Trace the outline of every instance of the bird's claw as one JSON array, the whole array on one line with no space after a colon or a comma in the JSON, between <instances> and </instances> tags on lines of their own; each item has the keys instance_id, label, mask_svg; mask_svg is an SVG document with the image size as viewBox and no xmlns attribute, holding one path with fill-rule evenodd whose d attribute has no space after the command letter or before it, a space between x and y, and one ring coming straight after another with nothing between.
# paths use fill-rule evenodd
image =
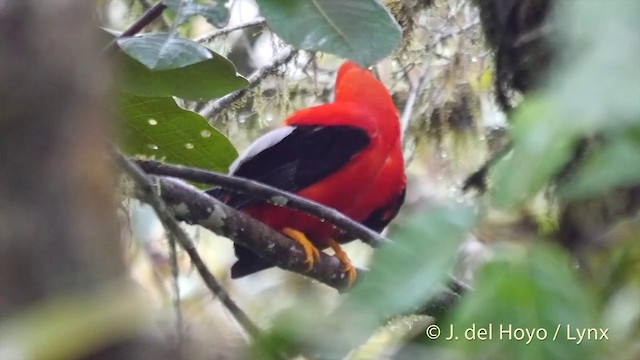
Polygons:
<instances>
[{"instance_id":1,"label":"bird's claw","mask_svg":"<svg viewBox=\"0 0 640 360\"><path fill-rule=\"evenodd\" d=\"M297 230L290 228L283 228L282 233L289 237L298 243L302 246L305 254L305 262L308 266L307 271L310 271L320 256L320 252L311 242L306 236L305 234Z\"/></svg>"},{"instance_id":2,"label":"bird's claw","mask_svg":"<svg viewBox=\"0 0 640 360\"><path fill-rule=\"evenodd\" d=\"M353 285L357 277L357 272L351 261L346 253L335 240L331 240L330 243L331 248L334 250L336 256L340 261L343 267L343 270L346 274L349 287Z\"/></svg>"}]
</instances>

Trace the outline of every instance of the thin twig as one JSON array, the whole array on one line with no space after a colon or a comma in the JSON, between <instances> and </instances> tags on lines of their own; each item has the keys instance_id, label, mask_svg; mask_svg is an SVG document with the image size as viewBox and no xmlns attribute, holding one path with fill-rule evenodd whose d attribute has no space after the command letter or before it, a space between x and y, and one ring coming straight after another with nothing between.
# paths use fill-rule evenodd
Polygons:
<instances>
[{"instance_id":1,"label":"thin twig","mask_svg":"<svg viewBox=\"0 0 640 360\"><path fill-rule=\"evenodd\" d=\"M214 39L218 37L226 35L234 31L240 30L252 27L263 26L267 23L263 17L259 17L253 20L237 25L233 26L229 26L221 29L215 30L194 39L194 41L199 42L209 42Z\"/></svg>"},{"instance_id":2,"label":"thin twig","mask_svg":"<svg viewBox=\"0 0 640 360\"><path fill-rule=\"evenodd\" d=\"M430 78L432 66L431 57L421 69L419 78L416 84L411 83L410 79L407 76L407 81L409 82L410 92L401 117L401 131L404 147L406 147L406 134L414 111L415 105L419 95ZM434 48L444 40L448 38L464 32L480 24L479 21L474 21L454 31L441 34L435 37L435 39L424 49L427 51Z\"/></svg>"},{"instance_id":3,"label":"thin twig","mask_svg":"<svg viewBox=\"0 0 640 360\"><path fill-rule=\"evenodd\" d=\"M391 242L379 234L334 209L326 207L316 202L282 190L248 179L226 175L206 170L175 165L149 160L136 160L137 164L146 172L151 174L175 177L199 183L217 185L236 191L253 195L276 205L283 206L302 211L329 222L346 232L354 238L358 238L373 247L377 247Z\"/></svg>"},{"instance_id":4,"label":"thin twig","mask_svg":"<svg viewBox=\"0 0 640 360\"><path fill-rule=\"evenodd\" d=\"M416 313L428 315L435 318L440 318L453 308L462 298L466 294L474 290L470 286L452 277L450 277L448 282L445 287L434 296L425 304L412 312Z\"/></svg>"},{"instance_id":5,"label":"thin twig","mask_svg":"<svg viewBox=\"0 0 640 360\"><path fill-rule=\"evenodd\" d=\"M216 116L220 114L223 110L241 98L254 88L263 80L268 76L273 73L281 66L290 61L296 53L292 48L287 48L271 65L261 68L249 77L249 82L248 86L224 96L216 101L206 104L200 112L200 115L206 118L211 122L215 121Z\"/></svg>"},{"instance_id":6,"label":"thin twig","mask_svg":"<svg viewBox=\"0 0 640 360\"><path fill-rule=\"evenodd\" d=\"M167 7L162 3L157 3L146 12L133 24L119 36L121 37L127 37L132 36L136 34L162 14Z\"/></svg>"},{"instance_id":7,"label":"thin twig","mask_svg":"<svg viewBox=\"0 0 640 360\"><path fill-rule=\"evenodd\" d=\"M118 37L113 39L106 47L104 50L109 51L115 49L116 45L118 39L132 36L136 34L148 25L162 14L167 7L162 3L157 3L147 11L143 15Z\"/></svg>"},{"instance_id":8,"label":"thin twig","mask_svg":"<svg viewBox=\"0 0 640 360\"><path fill-rule=\"evenodd\" d=\"M479 19L475 19L475 20L455 30L438 35L427 49L429 49L433 48L442 41L450 37L458 35L467 31L479 25L480 23Z\"/></svg>"},{"instance_id":9,"label":"thin twig","mask_svg":"<svg viewBox=\"0 0 640 360\"><path fill-rule=\"evenodd\" d=\"M460 296L473 290L473 288L467 284L457 279L452 276L449 277L448 286L449 290L450 290Z\"/></svg>"},{"instance_id":10,"label":"thin twig","mask_svg":"<svg viewBox=\"0 0 640 360\"><path fill-rule=\"evenodd\" d=\"M487 188L487 176L490 169L501 160L512 150L514 142L510 141L491 156L482 166L467 177L463 183L462 191L466 192L472 189L476 189L481 194L485 192Z\"/></svg>"},{"instance_id":11,"label":"thin twig","mask_svg":"<svg viewBox=\"0 0 640 360\"><path fill-rule=\"evenodd\" d=\"M224 305L248 334L255 338L260 336L261 331L238 305L231 299L229 295L213 275L207 268L190 238L186 234L177 222L165 203L156 192L150 178L134 163L117 151L114 155L117 163L125 173L129 175L138 187L141 199L153 207L162 223L168 231L169 235L173 237L178 242L188 255L207 286L212 292Z\"/></svg>"},{"instance_id":12,"label":"thin twig","mask_svg":"<svg viewBox=\"0 0 640 360\"><path fill-rule=\"evenodd\" d=\"M412 116L416 101L420 92L421 92L428 79L430 78L431 62L429 59L422 68L420 74L421 74L416 84L410 84L410 92L401 117L401 133L403 142L407 141L406 140L406 133Z\"/></svg>"},{"instance_id":13,"label":"thin twig","mask_svg":"<svg viewBox=\"0 0 640 360\"><path fill-rule=\"evenodd\" d=\"M173 304L176 317L176 326L177 344L179 350L183 344L184 336L184 324L181 303L181 298L179 282L179 271L177 253L177 247L175 237L171 236L168 236L169 247L170 251L170 261L172 274L173 296Z\"/></svg>"},{"instance_id":14,"label":"thin twig","mask_svg":"<svg viewBox=\"0 0 640 360\"><path fill-rule=\"evenodd\" d=\"M167 177L157 177L149 175L156 180L159 186L161 195L169 210L181 221L202 226L217 234L228 238L236 243L249 249L270 263L281 268L307 276L340 290L346 289L349 283L341 262L335 257L321 252L313 267L309 270L305 252L302 246L288 237L244 213L234 209L181 180ZM363 270L357 269L360 274Z\"/></svg>"}]
</instances>

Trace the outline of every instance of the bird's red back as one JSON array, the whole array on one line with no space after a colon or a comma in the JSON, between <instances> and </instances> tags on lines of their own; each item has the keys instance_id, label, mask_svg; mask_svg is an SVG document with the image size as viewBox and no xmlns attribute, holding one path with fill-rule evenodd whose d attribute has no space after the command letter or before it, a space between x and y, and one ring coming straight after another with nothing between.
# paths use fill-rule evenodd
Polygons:
<instances>
[{"instance_id":1,"label":"bird's red back","mask_svg":"<svg viewBox=\"0 0 640 360\"><path fill-rule=\"evenodd\" d=\"M400 149L400 138L398 113L385 86L368 71L351 62L345 62L339 69L336 79L336 91L335 102L299 111L286 120L285 124L290 126L303 125L352 126L365 129L371 137L371 146L356 156L338 172L309 187L298 192L298 194L336 209L358 221L363 221L374 211L392 201L403 190L405 182L402 155ZM304 231L319 246L325 246L329 239L336 234L332 225L319 221L313 217L286 209L276 209L271 206L269 211L262 210L260 214L253 214L275 227L288 226Z\"/></svg>"}]
</instances>

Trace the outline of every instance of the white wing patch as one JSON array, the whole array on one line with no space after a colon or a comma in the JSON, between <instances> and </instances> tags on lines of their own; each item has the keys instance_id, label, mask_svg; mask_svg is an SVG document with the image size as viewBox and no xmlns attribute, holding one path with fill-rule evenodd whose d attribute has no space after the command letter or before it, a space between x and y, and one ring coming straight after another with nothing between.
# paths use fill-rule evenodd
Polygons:
<instances>
[{"instance_id":1,"label":"white wing patch","mask_svg":"<svg viewBox=\"0 0 640 360\"><path fill-rule=\"evenodd\" d=\"M253 144L244 151L239 156L229 167L229 173L234 174L241 164L255 156L261 152L277 144L292 133L296 128L293 126L286 126L271 131L258 138Z\"/></svg>"}]
</instances>

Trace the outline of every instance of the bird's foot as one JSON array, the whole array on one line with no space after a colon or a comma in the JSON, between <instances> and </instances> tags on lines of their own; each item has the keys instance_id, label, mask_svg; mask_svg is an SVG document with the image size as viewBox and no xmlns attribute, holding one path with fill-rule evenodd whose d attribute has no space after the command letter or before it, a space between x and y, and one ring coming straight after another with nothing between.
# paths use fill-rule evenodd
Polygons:
<instances>
[{"instance_id":1,"label":"bird's foot","mask_svg":"<svg viewBox=\"0 0 640 360\"><path fill-rule=\"evenodd\" d=\"M341 247L339 243L334 240L330 240L330 247L335 251L335 256L339 259L343 266L343 269L347 276L348 282L349 287L356 281L357 275L356 269L351 262L347 254Z\"/></svg>"},{"instance_id":2,"label":"bird's foot","mask_svg":"<svg viewBox=\"0 0 640 360\"><path fill-rule=\"evenodd\" d=\"M289 237L298 243L303 247L305 255L305 263L309 265L307 271L311 270L316 261L319 260L320 252L306 236L305 234L297 230L287 227L282 230L282 233Z\"/></svg>"}]
</instances>

